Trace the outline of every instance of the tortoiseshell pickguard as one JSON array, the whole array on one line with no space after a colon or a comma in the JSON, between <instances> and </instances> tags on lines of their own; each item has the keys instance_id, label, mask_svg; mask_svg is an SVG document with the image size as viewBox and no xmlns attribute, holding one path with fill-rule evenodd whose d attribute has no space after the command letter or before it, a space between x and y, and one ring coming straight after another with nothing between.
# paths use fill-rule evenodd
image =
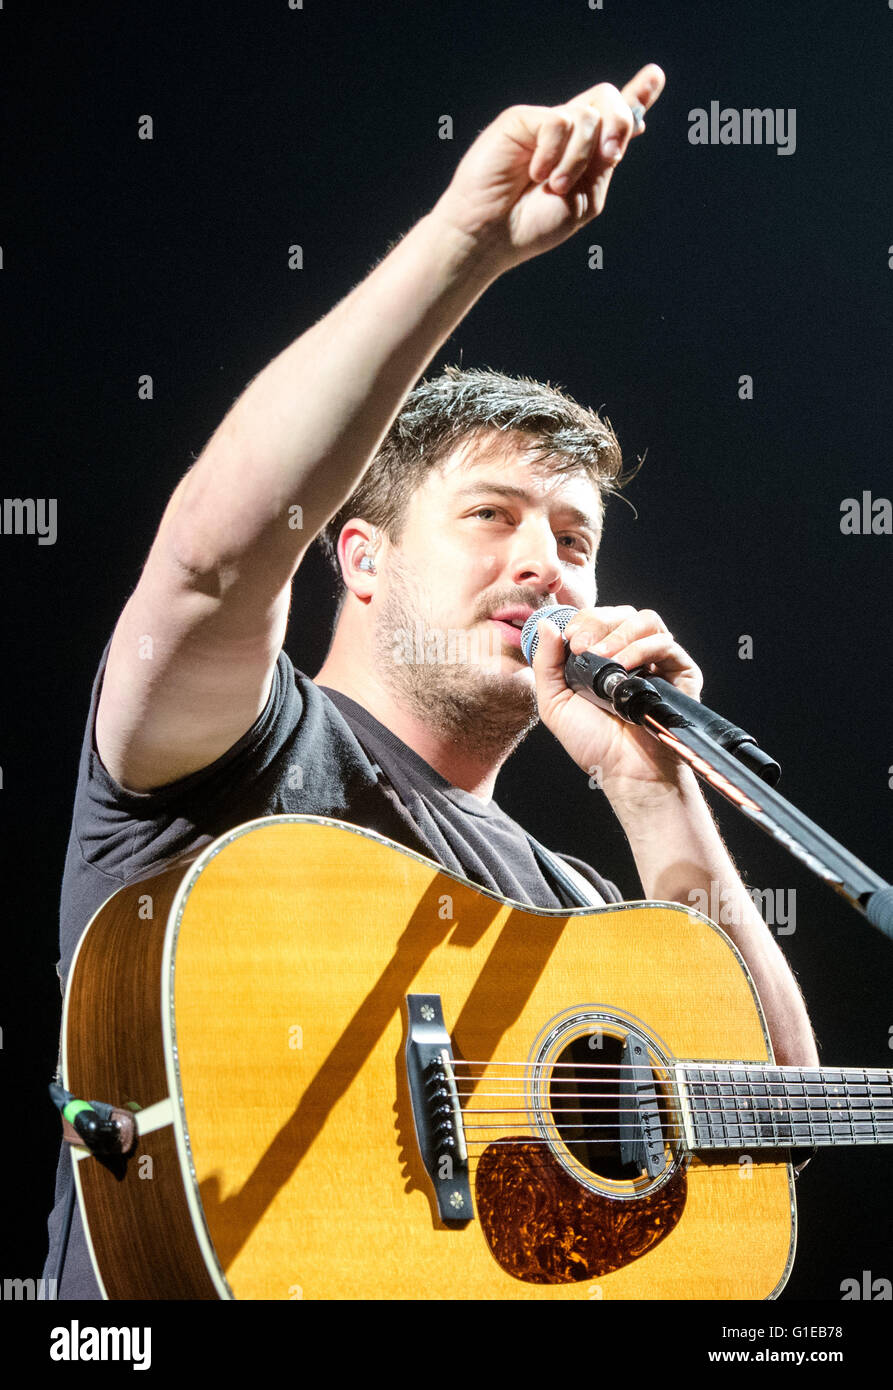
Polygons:
<instances>
[{"instance_id":1,"label":"tortoiseshell pickguard","mask_svg":"<svg viewBox=\"0 0 893 1390\"><path fill-rule=\"evenodd\" d=\"M564 1284L608 1274L643 1256L675 1229L685 1206L687 1185L685 1171L679 1170L658 1190L638 1198L616 1199L590 1191L571 1175L545 1145L519 1138L488 1146L478 1162L475 1187L478 1216L491 1252L500 1267L515 1278L533 1284Z\"/></svg>"}]
</instances>

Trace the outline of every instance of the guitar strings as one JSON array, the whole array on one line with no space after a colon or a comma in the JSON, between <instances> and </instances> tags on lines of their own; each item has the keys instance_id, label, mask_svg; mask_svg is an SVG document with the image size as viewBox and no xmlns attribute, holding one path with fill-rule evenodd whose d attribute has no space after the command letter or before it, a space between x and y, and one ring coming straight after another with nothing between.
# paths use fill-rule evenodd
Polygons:
<instances>
[{"instance_id":1,"label":"guitar strings","mask_svg":"<svg viewBox=\"0 0 893 1390\"><path fill-rule=\"evenodd\" d=\"M893 1126L893 1113L877 1114L869 1104L848 1106L846 1111L832 1107L798 1106L786 1106L783 1111L769 1105L701 1105L694 1113L694 1118L729 1117L733 1114L739 1118L734 1123L746 1123L751 1121L807 1124L811 1122L821 1123L821 1115L829 1118L824 1122L840 1125L855 1123L868 1123ZM546 1100L516 1107L506 1106L484 1107L462 1106L462 1115L477 1116L489 1115L538 1114L610 1115L641 1114L641 1106L635 1103L607 1106L578 1106L566 1107L552 1106ZM655 1101L654 1110L663 1118L670 1120L677 1114L678 1107L667 1101ZM846 1117L851 1113L856 1117L851 1121ZM589 1096L581 1095L578 1099L589 1100ZM560 1099L574 1099L572 1095ZM731 1101L732 1097L722 1098Z\"/></svg>"},{"instance_id":2,"label":"guitar strings","mask_svg":"<svg viewBox=\"0 0 893 1390\"><path fill-rule=\"evenodd\" d=\"M714 1135L718 1147L730 1149L754 1141L782 1146L846 1139L850 1143L893 1140L893 1072L882 1069L831 1069L834 1080L807 1068L784 1068L756 1063L692 1063L698 1070L715 1072L713 1076L678 1076L650 1058L646 1063L543 1061L539 1063L450 1059L458 1098L470 1102L460 1111L467 1145L483 1147L523 1143L554 1148L555 1137L475 1138L476 1134L502 1131L511 1117L521 1117L519 1124L557 1115L574 1115L576 1123L562 1122L560 1138L578 1130L568 1142L617 1147L618 1137L630 1127L628 1116L641 1120L641 1105L619 1092L627 1073L646 1074L656 1093L648 1105L661 1124L663 1139L668 1145L679 1141L684 1131L679 1118L679 1102L669 1091L689 1102L696 1122L755 1132L738 1136ZM526 1100L530 1084L540 1093L559 1087L556 1101L583 1101L586 1105L556 1106L532 1100L521 1106L479 1107L475 1102L484 1099ZM607 1086L606 1090L568 1091L563 1087L585 1084ZM481 1091L476 1083L495 1084L508 1085L512 1090ZM498 1074L501 1068L524 1068L523 1073ZM856 1126L871 1126L872 1134L856 1134ZM616 1102L608 1106L592 1106L594 1099ZM866 1094L851 1094L850 1087L866 1087ZM728 1071L728 1077L715 1076L717 1070ZM844 1076L844 1070L856 1074L852 1080ZM574 1073L563 1078L559 1069ZM484 1069L478 1076L470 1068Z\"/></svg>"},{"instance_id":3,"label":"guitar strings","mask_svg":"<svg viewBox=\"0 0 893 1390\"><path fill-rule=\"evenodd\" d=\"M686 1098L697 1103L694 1113L719 1113L751 1109L757 1111L769 1110L779 1114L791 1111L844 1114L850 1111L865 1110L877 1115L878 1120L893 1121L893 1108L888 1107L879 1112L875 1108L872 1097L849 1097L845 1105L837 1103L827 1104L819 1097L765 1097L717 1095L709 1097L691 1096ZM488 1092L457 1089L459 1099L524 1099L525 1091L506 1091ZM608 1092L562 1092L556 1098L562 1100L621 1100L621 1095ZM676 1103L670 1098L657 1096L652 1103L667 1110L676 1110ZM531 1100L530 1106L548 1104L544 1096L539 1102ZM511 1107L491 1107L490 1113L507 1110ZM770 1104L776 1100L786 1100L786 1104L781 1107ZM601 1109L621 1109L625 1107L615 1106Z\"/></svg>"},{"instance_id":4,"label":"guitar strings","mask_svg":"<svg viewBox=\"0 0 893 1390\"><path fill-rule=\"evenodd\" d=\"M685 1084L728 1085L811 1085L838 1086L871 1084L893 1087L893 1072L881 1069L866 1069L844 1068L826 1069L843 1076L844 1071L857 1072L860 1080L850 1082L843 1080L833 1081L825 1077L793 1076L809 1069L780 1067L761 1063L709 1062L690 1061L681 1063ZM508 1061L503 1059L475 1060L450 1058L451 1069L466 1067L523 1067L533 1072L565 1067L586 1071L594 1070L629 1071L658 1070L667 1075L667 1069L661 1064L649 1063L529 1061ZM685 1070L692 1067L728 1070L732 1072L762 1072L771 1074L765 1076L689 1077Z\"/></svg>"},{"instance_id":5,"label":"guitar strings","mask_svg":"<svg viewBox=\"0 0 893 1390\"><path fill-rule=\"evenodd\" d=\"M523 1147L538 1151L530 1156L529 1161L534 1164L542 1153L548 1149L557 1159L558 1155L556 1143L547 1139L521 1136L492 1140L473 1140L468 1147L468 1165L478 1164L490 1148ZM833 1139L817 1138L808 1141L804 1138L791 1139L786 1137L763 1141L757 1147L769 1151L814 1147L835 1147ZM732 1154L749 1154L755 1140L729 1139L704 1147L705 1151ZM844 1136L845 1147L876 1146L878 1141L871 1136ZM611 1145L616 1154L616 1141L594 1139L586 1146L596 1148L600 1145ZM769 1165L769 1160L755 1159L757 1163ZM789 1163L791 1159L781 1159L770 1162ZM572 1143L580 1144L586 1141L578 1139ZM666 1161L672 1161L672 1152Z\"/></svg>"},{"instance_id":6,"label":"guitar strings","mask_svg":"<svg viewBox=\"0 0 893 1390\"><path fill-rule=\"evenodd\" d=\"M774 1127L796 1125L809 1129L809 1121L804 1118L779 1121L772 1112L766 1112L765 1116L755 1115L752 1111L733 1120L727 1112L711 1112L720 1118L719 1122L742 1127L770 1126ZM463 1116L477 1117L484 1114L507 1115L524 1115L547 1122L551 1115L558 1112L538 1113L535 1109L527 1111L522 1110L490 1111L463 1111ZM819 1127L863 1125L871 1124L874 1129L885 1125L885 1121L875 1125L873 1119L866 1117L852 1121L840 1118L832 1118L820 1123ZM620 1121L613 1123L595 1121L577 1126L563 1122L560 1127L564 1129L579 1127L598 1129L612 1128L618 1130L628 1125L630 1121ZM574 1114L581 1120L591 1114L608 1114L640 1116L639 1109L629 1107L624 1111L588 1111L584 1110L567 1112ZM479 1125L464 1124L465 1129L487 1129L504 1128L504 1124L494 1121ZM681 1122L666 1114L662 1117L666 1123L682 1129ZM886 1132L893 1134L892 1122L886 1122ZM710 1112L699 1112L699 1117L703 1119Z\"/></svg>"},{"instance_id":7,"label":"guitar strings","mask_svg":"<svg viewBox=\"0 0 893 1390\"><path fill-rule=\"evenodd\" d=\"M505 1116L521 1116L547 1121L556 1114L567 1114L576 1116L579 1121L591 1116L609 1115L617 1117L640 1116L641 1112L632 1106L615 1110L575 1110L557 1111L550 1108L547 1112L535 1109L477 1110L464 1110L462 1115L476 1119L486 1115ZM703 1119L710 1115L725 1123L750 1126L778 1124L777 1114L773 1112L739 1114L733 1120L728 1112L699 1112L699 1118ZM841 1126L855 1124L865 1125L874 1123L872 1118L866 1116L852 1121L840 1118L830 1118L820 1124ZM670 1112L664 1112L660 1117L663 1122L681 1128L683 1123ZM794 1124L808 1128L810 1122L804 1117L780 1122L786 1126ZM466 1128L492 1128L501 1127L496 1120L474 1126L466 1124ZM590 1128L608 1128L607 1121L591 1120ZM879 1121L877 1127L884 1127L893 1134L892 1122ZM625 1119L619 1119L616 1128L629 1121ZM570 1128L570 1121L562 1123L563 1128Z\"/></svg>"},{"instance_id":8,"label":"guitar strings","mask_svg":"<svg viewBox=\"0 0 893 1390\"><path fill-rule=\"evenodd\" d=\"M713 1097L722 1104L701 1104L694 1113L695 1119L743 1128L771 1128L774 1137L778 1127L800 1127L803 1138L813 1137L816 1129L828 1128L839 1138L846 1128L855 1134L854 1125L871 1125L874 1134L893 1136L893 1112L877 1115L868 1098L858 1098L861 1103L850 1105L845 1112L838 1108L808 1104L789 1104L781 1111L769 1104L735 1104L736 1097ZM633 1101L629 1104L562 1106L532 1101L522 1106L488 1106L468 1105L462 1108L463 1127L465 1131L503 1128L507 1116L522 1116L529 1120L560 1115L574 1115L579 1123L562 1122L561 1129L610 1130L619 1132L626 1116L641 1117L641 1107ZM660 1097L653 1102L653 1109L664 1127L682 1130L677 1107L670 1098ZM589 1102L596 1099L620 1100L609 1093L579 1093L561 1094L557 1099ZM458 1092L459 1096L474 1100L494 1098L523 1099L508 1092L484 1093ZM611 1115L613 1123L591 1118ZM472 1123L488 1116L498 1117L481 1123ZM801 1097L805 1102L814 1098Z\"/></svg>"}]
</instances>

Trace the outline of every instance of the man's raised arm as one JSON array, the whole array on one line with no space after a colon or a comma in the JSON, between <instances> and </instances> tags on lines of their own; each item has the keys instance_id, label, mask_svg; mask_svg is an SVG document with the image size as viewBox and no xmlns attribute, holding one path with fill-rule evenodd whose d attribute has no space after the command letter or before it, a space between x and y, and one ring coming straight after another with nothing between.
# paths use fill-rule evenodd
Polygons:
<instances>
[{"instance_id":1,"label":"man's raised arm","mask_svg":"<svg viewBox=\"0 0 893 1390\"><path fill-rule=\"evenodd\" d=\"M664 86L661 70L650 64L622 90L601 83L559 107L515 106L502 113L474 142L438 203L347 298L279 355L255 378L232 408L169 502L137 587L124 609L113 636L97 720L97 747L110 774L126 786L144 791L171 782L214 761L248 730L263 708L287 624L291 580L310 543L355 488L408 393L438 348L490 283L507 269L564 241L602 211L611 177L635 131L631 106L651 107Z\"/></svg>"}]
</instances>

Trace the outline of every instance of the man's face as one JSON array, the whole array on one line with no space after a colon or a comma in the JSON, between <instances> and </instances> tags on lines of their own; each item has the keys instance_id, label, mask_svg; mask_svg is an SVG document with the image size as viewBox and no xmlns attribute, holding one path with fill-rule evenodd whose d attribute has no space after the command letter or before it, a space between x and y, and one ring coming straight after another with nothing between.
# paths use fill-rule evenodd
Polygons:
<instances>
[{"instance_id":1,"label":"man's face","mask_svg":"<svg viewBox=\"0 0 893 1390\"><path fill-rule=\"evenodd\" d=\"M595 561L603 511L597 490L585 473L556 473L531 460L518 438L499 438L498 445L465 443L440 467L432 469L423 485L411 496L399 545L384 546L374 640L377 669L418 715L439 719L457 735L492 745L498 734L520 737L536 722L534 675L520 650L520 628L528 613L548 603L592 607L596 598Z\"/></svg>"}]
</instances>

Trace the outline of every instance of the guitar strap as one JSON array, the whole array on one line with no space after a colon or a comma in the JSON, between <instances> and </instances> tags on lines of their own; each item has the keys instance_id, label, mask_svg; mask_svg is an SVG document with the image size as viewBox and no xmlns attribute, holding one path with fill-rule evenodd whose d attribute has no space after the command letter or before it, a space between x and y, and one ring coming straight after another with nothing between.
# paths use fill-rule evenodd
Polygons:
<instances>
[{"instance_id":1,"label":"guitar strap","mask_svg":"<svg viewBox=\"0 0 893 1390\"><path fill-rule=\"evenodd\" d=\"M604 905L604 901L597 892L573 867L561 861L525 831L535 857L545 877L550 883L559 898L561 907L588 907Z\"/></svg>"}]
</instances>

